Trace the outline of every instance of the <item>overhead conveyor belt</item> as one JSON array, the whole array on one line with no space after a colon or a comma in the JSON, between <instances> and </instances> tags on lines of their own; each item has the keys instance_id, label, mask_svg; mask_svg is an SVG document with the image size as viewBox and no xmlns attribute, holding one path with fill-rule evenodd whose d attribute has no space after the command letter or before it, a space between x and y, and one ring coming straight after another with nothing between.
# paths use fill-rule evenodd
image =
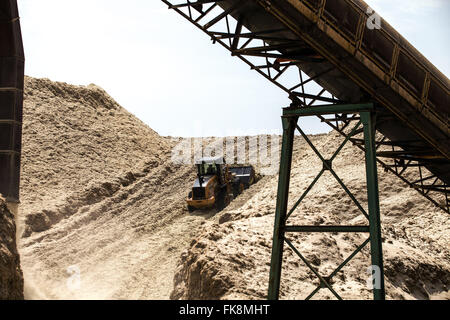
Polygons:
<instances>
[{"instance_id":1,"label":"overhead conveyor belt","mask_svg":"<svg viewBox=\"0 0 450 320\"><path fill-rule=\"evenodd\" d=\"M0 3L0 193L5 197L8 202L19 202L20 168L22 128L23 88L24 82L24 53L22 41L20 24L16 0L1 0Z\"/></svg>"},{"instance_id":2,"label":"overhead conveyor belt","mask_svg":"<svg viewBox=\"0 0 450 320\"><path fill-rule=\"evenodd\" d=\"M221 44L263 76L288 93L299 107L321 103L333 103L337 104L375 102L377 113L376 129L381 136L376 147L380 150L377 161L388 171L396 175L436 205L449 213L450 173L449 80L393 28L385 21L381 19L380 28L373 24L371 12L362 0L234 0L210 1L162 0L168 5L205 32L216 42ZM320 117L325 122L345 136L347 127L352 120L337 114L333 121ZM301 70L297 85L286 85L281 79L292 67ZM305 84L313 80L324 89L318 94L311 94L305 90ZM362 141L352 138L354 144L363 149ZM255 58L260 58L263 64L256 64Z\"/></svg>"}]
</instances>

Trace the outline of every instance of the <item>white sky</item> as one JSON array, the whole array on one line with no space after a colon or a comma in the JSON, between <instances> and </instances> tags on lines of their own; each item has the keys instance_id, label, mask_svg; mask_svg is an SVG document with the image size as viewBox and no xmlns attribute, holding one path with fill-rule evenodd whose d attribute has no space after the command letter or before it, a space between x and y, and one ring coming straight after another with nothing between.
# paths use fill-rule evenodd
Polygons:
<instances>
[{"instance_id":1,"label":"white sky","mask_svg":"<svg viewBox=\"0 0 450 320\"><path fill-rule=\"evenodd\" d=\"M137 116L162 135L187 136L221 136L279 132L281 108L289 103L285 93L263 78L220 46L212 44L208 37L174 12L168 10L165 4L158 0L18 0L26 57L26 75L48 78L52 80L84 85L95 83L103 88L124 107ZM450 63L448 58L450 22L450 0L365 0L369 4L446 75L450 75ZM323 132L327 127L314 120L305 123L308 133Z\"/></svg>"}]
</instances>

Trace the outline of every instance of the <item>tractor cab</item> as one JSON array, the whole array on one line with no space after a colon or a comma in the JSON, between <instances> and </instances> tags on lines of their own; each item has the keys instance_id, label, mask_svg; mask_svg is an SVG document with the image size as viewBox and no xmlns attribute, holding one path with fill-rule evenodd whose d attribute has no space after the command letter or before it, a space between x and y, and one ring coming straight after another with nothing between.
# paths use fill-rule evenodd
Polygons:
<instances>
[{"instance_id":1,"label":"tractor cab","mask_svg":"<svg viewBox=\"0 0 450 320\"><path fill-rule=\"evenodd\" d=\"M194 182L192 189L189 193L187 200L188 210L191 212L197 209L205 209L214 207L219 211L226 207L229 203L241 193L245 187L245 183L243 179L246 175L232 172L232 170L239 170L240 166L231 170L226 163L224 157L206 157L198 159L195 163L197 168L197 177ZM250 184L254 182L252 180Z\"/></svg>"},{"instance_id":2,"label":"tractor cab","mask_svg":"<svg viewBox=\"0 0 450 320\"><path fill-rule=\"evenodd\" d=\"M223 157L207 157L196 160L197 171L197 175L199 180L199 184L202 184L202 180L208 179L213 176L217 176L220 184L223 184L225 180L225 165L226 167L225 161Z\"/></svg>"}]
</instances>

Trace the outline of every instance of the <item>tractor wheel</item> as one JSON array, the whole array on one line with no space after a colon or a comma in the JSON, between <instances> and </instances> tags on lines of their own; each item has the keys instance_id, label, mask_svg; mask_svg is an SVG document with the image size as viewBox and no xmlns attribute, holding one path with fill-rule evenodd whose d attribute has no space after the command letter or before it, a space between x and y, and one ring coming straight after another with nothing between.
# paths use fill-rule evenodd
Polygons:
<instances>
[{"instance_id":1,"label":"tractor wheel","mask_svg":"<svg viewBox=\"0 0 450 320\"><path fill-rule=\"evenodd\" d=\"M219 192L217 197L216 198L215 205L215 209L219 212L223 210L225 208L226 204L226 194L223 190Z\"/></svg>"},{"instance_id":2,"label":"tractor wheel","mask_svg":"<svg viewBox=\"0 0 450 320\"><path fill-rule=\"evenodd\" d=\"M245 189L245 188L244 184L240 182L234 185L233 186L233 196L235 200L240 194L242 194Z\"/></svg>"},{"instance_id":3,"label":"tractor wheel","mask_svg":"<svg viewBox=\"0 0 450 320\"><path fill-rule=\"evenodd\" d=\"M236 183L237 184L233 184L233 198L236 199L239 195L241 193L240 189L240 185Z\"/></svg>"},{"instance_id":4,"label":"tractor wheel","mask_svg":"<svg viewBox=\"0 0 450 320\"><path fill-rule=\"evenodd\" d=\"M254 184L256 182L256 178L253 176L252 176L249 181L249 182L245 184L245 189L251 188L249 187Z\"/></svg>"},{"instance_id":5,"label":"tractor wheel","mask_svg":"<svg viewBox=\"0 0 450 320\"><path fill-rule=\"evenodd\" d=\"M196 208L189 205L187 207L189 212L191 213L195 211L196 209ZM191 199L192 199L193 195L192 191L190 191L188 195L188 198Z\"/></svg>"}]
</instances>

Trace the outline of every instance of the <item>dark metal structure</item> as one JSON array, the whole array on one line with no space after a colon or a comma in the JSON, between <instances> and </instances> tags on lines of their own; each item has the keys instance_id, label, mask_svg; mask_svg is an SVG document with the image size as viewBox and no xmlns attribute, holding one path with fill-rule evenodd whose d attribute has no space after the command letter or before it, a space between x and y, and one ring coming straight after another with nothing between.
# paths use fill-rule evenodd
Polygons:
<instances>
[{"instance_id":1,"label":"dark metal structure","mask_svg":"<svg viewBox=\"0 0 450 320\"><path fill-rule=\"evenodd\" d=\"M346 264L370 242L372 270L377 272L379 286L374 288L374 299L381 300L385 297L381 234L380 211L378 193L378 176L377 171L375 129L376 119L376 109L373 103L366 104L349 104L314 106L299 108L294 104L289 108L283 110L283 139L281 157L273 242L270 278L269 285L269 299L277 299L279 296L284 242L290 247L308 267L319 280L319 284L315 290L305 298L309 300L322 288L328 288L336 298L342 299L340 295L332 288L331 281ZM322 176L328 170L355 204L367 220L367 225L347 226L334 226L326 225L302 226L288 225L288 219ZM371 234L364 242L328 276L321 275L296 248L286 235L294 232L313 233L319 232L326 233L350 233L354 232ZM299 117L335 114L337 112L342 115L359 114L359 121L349 132L347 136L331 157L327 159L321 154L298 124ZM365 151L368 200L368 213L341 179L333 168L333 162L348 141L360 132L363 134L363 143ZM323 168L288 212L288 205L289 185L294 139L294 133L297 129L299 132L323 164Z\"/></svg>"},{"instance_id":2,"label":"dark metal structure","mask_svg":"<svg viewBox=\"0 0 450 320\"><path fill-rule=\"evenodd\" d=\"M450 176L449 80L428 61L383 19L380 30L366 28L369 17L367 13L368 6L361 0L276 0L266 1L248 0L196 1L174 0L161 0L207 34L214 42L220 44L282 90L301 106L317 103L355 103L373 101L380 105L377 130L382 136L376 146L387 146L392 150L379 152L377 161L388 171L394 174L440 208L450 213L448 199ZM350 119L337 116L332 121L319 117L344 136ZM319 84L324 89L317 94L309 93L305 86L312 82ZM292 71L298 73L298 81L290 84L283 81L283 76ZM417 179L408 179L412 170L417 171ZM360 147L361 141L351 140ZM324 97L328 91L333 97Z\"/></svg>"},{"instance_id":3,"label":"dark metal structure","mask_svg":"<svg viewBox=\"0 0 450 320\"><path fill-rule=\"evenodd\" d=\"M283 247L285 242L319 278L319 286L308 298L322 288L328 288L339 298L329 281L358 252L370 241L371 246L372 264L383 270L380 236L380 220L376 163L408 185L445 212L450 213L449 191L450 175L449 80L426 59L384 20L378 26L372 23L372 10L362 0L161 0L208 35L214 43L218 43L289 95L293 104L283 112L283 140L268 298L276 300L279 296ZM285 222L324 172L329 170L369 221L367 226L288 226ZM365 152L368 196L368 213L332 169L332 161L343 146L339 147L332 159L324 159L297 124L298 118L306 115L317 116L344 137L344 144L349 142ZM285 236L289 232L367 232L371 236L328 277L321 276ZM324 164L324 168L289 213L287 207L293 138L297 128ZM384 285L374 290L374 299L384 299ZM316 82L323 89L315 93L307 87Z\"/></svg>"},{"instance_id":4,"label":"dark metal structure","mask_svg":"<svg viewBox=\"0 0 450 320\"><path fill-rule=\"evenodd\" d=\"M8 202L19 203L20 168L22 127L23 90L24 80L24 53L22 41L20 24L16 0L0 0L0 193L5 197Z\"/></svg>"}]
</instances>

